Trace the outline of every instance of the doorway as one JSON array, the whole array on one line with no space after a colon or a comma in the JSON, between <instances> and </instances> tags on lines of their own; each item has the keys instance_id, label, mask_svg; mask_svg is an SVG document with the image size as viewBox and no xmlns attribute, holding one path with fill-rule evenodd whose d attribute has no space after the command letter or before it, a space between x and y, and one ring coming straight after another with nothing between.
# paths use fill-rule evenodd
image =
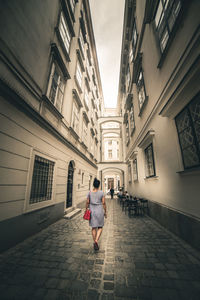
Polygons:
<instances>
[{"instance_id":1,"label":"doorway","mask_svg":"<svg viewBox=\"0 0 200 300\"><path fill-rule=\"evenodd\" d=\"M72 206L72 202L73 188L73 182L74 168L73 163L74 162L70 161L68 170L68 174L67 189L67 193L66 208L70 207Z\"/></svg>"},{"instance_id":2,"label":"doorway","mask_svg":"<svg viewBox=\"0 0 200 300\"><path fill-rule=\"evenodd\" d=\"M109 189L114 188L114 178L108 178L108 189L111 190Z\"/></svg>"}]
</instances>

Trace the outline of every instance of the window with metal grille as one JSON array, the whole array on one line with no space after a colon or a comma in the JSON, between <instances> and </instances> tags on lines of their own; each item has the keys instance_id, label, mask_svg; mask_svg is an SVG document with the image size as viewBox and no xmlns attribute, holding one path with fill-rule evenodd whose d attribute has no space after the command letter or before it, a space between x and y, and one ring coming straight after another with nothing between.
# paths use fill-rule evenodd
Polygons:
<instances>
[{"instance_id":1,"label":"window with metal grille","mask_svg":"<svg viewBox=\"0 0 200 300\"><path fill-rule=\"evenodd\" d=\"M51 200L52 195L53 181L53 177L54 167L55 163L49 160L44 158L37 155L35 157L33 173L31 190L30 199L30 204L32 204L44 201Z\"/></svg>"},{"instance_id":2,"label":"window with metal grille","mask_svg":"<svg viewBox=\"0 0 200 300\"><path fill-rule=\"evenodd\" d=\"M147 177L152 177L156 175L155 168L154 158L153 149L153 145L151 144L144 150L145 154L146 171L146 177L149 178Z\"/></svg>"},{"instance_id":3,"label":"window with metal grille","mask_svg":"<svg viewBox=\"0 0 200 300\"><path fill-rule=\"evenodd\" d=\"M164 52L165 49L169 40L170 36L175 24L177 18L180 12L182 4L182 0L160 0L159 3L156 13L155 18L155 25L158 38L161 52Z\"/></svg>"},{"instance_id":4,"label":"window with metal grille","mask_svg":"<svg viewBox=\"0 0 200 300\"><path fill-rule=\"evenodd\" d=\"M183 162L185 170L188 168L200 166L200 94L199 94L176 116L175 120L178 133L179 141L181 149Z\"/></svg>"},{"instance_id":5,"label":"window with metal grille","mask_svg":"<svg viewBox=\"0 0 200 300\"><path fill-rule=\"evenodd\" d=\"M136 83L138 95L139 105L139 109L141 110L144 104L147 99L145 87L144 80L144 78L143 73L141 68L139 74L139 75Z\"/></svg>"}]
</instances>

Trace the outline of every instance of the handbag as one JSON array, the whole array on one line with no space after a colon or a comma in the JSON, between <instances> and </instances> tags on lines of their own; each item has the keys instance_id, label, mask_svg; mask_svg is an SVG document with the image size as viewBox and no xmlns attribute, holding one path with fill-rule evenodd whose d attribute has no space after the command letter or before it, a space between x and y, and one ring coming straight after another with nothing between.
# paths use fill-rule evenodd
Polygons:
<instances>
[{"instance_id":1,"label":"handbag","mask_svg":"<svg viewBox=\"0 0 200 300\"><path fill-rule=\"evenodd\" d=\"M87 209L84 214L83 218L86 220L90 220L91 216L91 212L90 209Z\"/></svg>"}]
</instances>

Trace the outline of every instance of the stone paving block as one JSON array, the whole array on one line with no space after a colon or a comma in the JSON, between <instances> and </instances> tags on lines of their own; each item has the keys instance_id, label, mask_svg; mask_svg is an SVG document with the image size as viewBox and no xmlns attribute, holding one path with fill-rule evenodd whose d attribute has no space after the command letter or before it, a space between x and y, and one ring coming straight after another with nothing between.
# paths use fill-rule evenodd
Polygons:
<instances>
[{"instance_id":1,"label":"stone paving block","mask_svg":"<svg viewBox=\"0 0 200 300\"><path fill-rule=\"evenodd\" d=\"M58 278L49 278L45 283L45 287L49 289L54 289L58 286L59 280Z\"/></svg>"},{"instance_id":2,"label":"stone paving block","mask_svg":"<svg viewBox=\"0 0 200 300\"><path fill-rule=\"evenodd\" d=\"M82 272L79 274L79 278L80 280L88 282L90 280L91 274L90 273Z\"/></svg>"},{"instance_id":3,"label":"stone paving block","mask_svg":"<svg viewBox=\"0 0 200 300\"><path fill-rule=\"evenodd\" d=\"M72 291L76 291L83 292L87 290L88 286L89 285L85 282L78 280L74 281L73 281L70 288Z\"/></svg>"},{"instance_id":4,"label":"stone paving block","mask_svg":"<svg viewBox=\"0 0 200 300\"><path fill-rule=\"evenodd\" d=\"M99 300L100 298L100 293L96 290L89 289L88 291L87 300Z\"/></svg>"},{"instance_id":5,"label":"stone paving block","mask_svg":"<svg viewBox=\"0 0 200 300\"><path fill-rule=\"evenodd\" d=\"M61 292L59 290L51 289L52 290L48 290L47 293L43 299L46 300L54 300L61 299Z\"/></svg>"},{"instance_id":6,"label":"stone paving block","mask_svg":"<svg viewBox=\"0 0 200 300\"><path fill-rule=\"evenodd\" d=\"M112 293L103 293L101 297L101 300L114 300L114 294Z\"/></svg>"},{"instance_id":7,"label":"stone paving block","mask_svg":"<svg viewBox=\"0 0 200 300\"><path fill-rule=\"evenodd\" d=\"M59 277L60 273L61 275L61 270L59 269L54 269L56 268L52 269L51 269L48 274L48 277Z\"/></svg>"},{"instance_id":8,"label":"stone paving block","mask_svg":"<svg viewBox=\"0 0 200 300\"><path fill-rule=\"evenodd\" d=\"M152 263L147 263L139 262L135 262L135 268L138 269L151 269L151 270L155 268L154 264Z\"/></svg>"},{"instance_id":9,"label":"stone paving block","mask_svg":"<svg viewBox=\"0 0 200 300\"><path fill-rule=\"evenodd\" d=\"M114 290L114 283L112 282L105 282L104 280L104 290Z\"/></svg>"},{"instance_id":10,"label":"stone paving block","mask_svg":"<svg viewBox=\"0 0 200 300\"><path fill-rule=\"evenodd\" d=\"M116 297L122 297L134 299L135 298L136 300L137 296L137 289L134 287L128 287L120 285L118 285L115 289L114 293Z\"/></svg>"},{"instance_id":11,"label":"stone paving block","mask_svg":"<svg viewBox=\"0 0 200 300\"><path fill-rule=\"evenodd\" d=\"M78 274L78 272L72 272L68 270L64 271L62 271L59 276L60 278L67 279L75 280L77 278Z\"/></svg>"},{"instance_id":12,"label":"stone paving block","mask_svg":"<svg viewBox=\"0 0 200 300\"><path fill-rule=\"evenodd\" d=\"M98 264L103 265L104 264L104 260L102 259L96 259L95 263Z\"/></svg>"},{"instance_id":13,"label":"stone paving block","mask_svg":"<svg viewBox=\"0 0 200 300\"><path fill-rule=\"evenodd\" d=\"M103 278L104 280L113 281L114 279L114 274L104 274Z\"/></svg>"},{"instance_id":14,"label":"stone paving block","mask_svg":"<svg viewBox=\"0 0 200 300\"><path fill-rule=\"evenodd\" d=\"M45 296L47 293L47 289L41 288L40 288L36 290L32 296L33 299L38 300L43 300Z\"/></svg>"},{"instance_id":15,"label":"stone paving block","mask_svg":"<svg viewBox=\"0 0 200 300\"><path fill-rule=\"evenodd\" d=\"M136 275L129 275L128 277L127 275L126 281L128 286L137 286L138 284L138 282L141 282L141 279L139 280L138 279Z\"/></svg>"},{"instance_id":16,"label":"stone paving block","mask_svg":"<svg viewBox=\"0 0 200 300\"><path fill-rule=\"evenodd\" d=\"M175 271L170 271L172 270L168 271L167 270L167 274L168 274L170 278L179 279L179 276L177 272Z\"/></svg>"},{"instance_id":17,"label":"stone paving block","mask_svg":"<svg viewBox=\"0 0 200 300\"><path fill-rule=\"evenodd\" d=\"M92 274L91 272L91 277L96 278L101 278L102 277L102 273L100 272L93 272Z\"/></svg>"},{"instance_id":18,"label":"stone paving block","mask_svg":"<svg viewBox=\"0 0 200 300\"><path fill-rule=\"evenodd\" d=\"M155 276L159 278L168 278L169 276L167 272L168 271L162 270L156 270L155 272Z\"/></svg>"},{"instance_id":19,"label":"stone paving block","mask_svg":"<svg viewBox=\"0 0 200 300\"><path fill-rule=\"evenodd\" d=\"M57 287L57 289L62 290L66 290L70 289L71 281L66 279L59 279Z\"/></svg>"},{"instance_id":20,"label":"stone paving block","mask_svg":"<svg viewBox=\"0 0 200 300\"><path fill-rule=\"evenodd\" d=\"M91 279L90 282L90 286L95 289L99 289L99 288L101 284L101 280L97 279Z\"/></svg>"},{"instance_id":21,"label":"stone paving block","mask_svg":"<svg viewBox=\"0 0 200 300\"><path fill-rule=\"evenodd\" d=\"M121 274L116 274L115 272L115 279L116 285L125 285L126 281L126 276Z\"/></svg>"}]
</instances>

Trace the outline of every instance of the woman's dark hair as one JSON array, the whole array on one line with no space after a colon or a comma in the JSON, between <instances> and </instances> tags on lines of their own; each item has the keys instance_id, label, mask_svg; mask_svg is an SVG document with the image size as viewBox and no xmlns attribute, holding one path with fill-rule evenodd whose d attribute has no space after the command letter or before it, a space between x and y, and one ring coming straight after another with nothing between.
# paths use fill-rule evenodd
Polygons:
<instances>
[{"instance_id":1,"label":"woman's dark hair","mask_svg":"<svg viewBox=\"0 0 200 300\"><path fill-rule=\"evenodd\" d=\"M94 178L93 186L96 188L99 188L100 184L100 181L96 178Z\"/></svg>"}]
</instances>

